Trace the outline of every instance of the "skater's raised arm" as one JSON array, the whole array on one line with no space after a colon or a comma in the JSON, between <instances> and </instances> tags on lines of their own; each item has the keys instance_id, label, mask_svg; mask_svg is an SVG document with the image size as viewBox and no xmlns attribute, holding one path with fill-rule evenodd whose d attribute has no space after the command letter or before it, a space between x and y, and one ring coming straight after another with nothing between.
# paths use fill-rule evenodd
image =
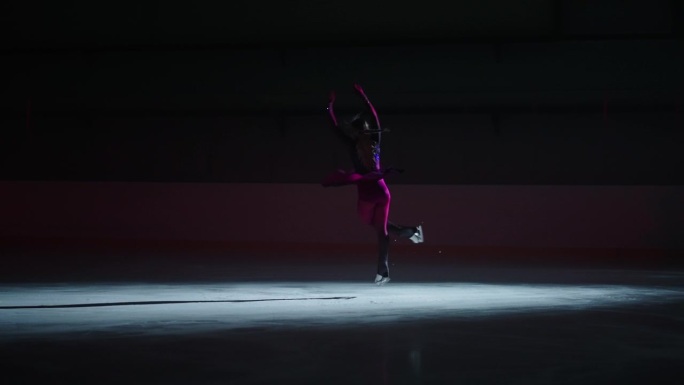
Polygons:
<instances>
[{"instance_id":1,"label":"skater's raised arm","mask_svg":"<svg viewBox=\"0 0 684 385\"><path fill-rule=\"evenodd\" d=\"M376 125L375 130L382 130L380 123L379 118L376 111L374 107L365 93L362 88L359 84L355 84L354 87L355 89L364 100L368 108L372 114L375 120Z\"/></svg>"},{"instance_id":2,"label":"skater's raised arm","mask_svg":"<svg viewBox=\"0 0 684 385\"><path fill-rule=\"evenodd\" d=\"M331 91L327 108L331 124L333 126L335 134L342 140L346 142L352 141L355 139L349 131L347 125L341 126L339 124L337 118L334 112L334 103L336 99L335 91Z\"/></svg>"},{"instance_id":3,"label":"skater's raised arm","mask_svg":"<svg viewBox=\"0 0 684 385\"><path fill-rule=\"evenodd\" d=\"M335 92L331 91L328 104L327 109L331 122L334 127L339 129L339 126L334 111L334 104L336 97Z\"/></svg>"}]
</instances>

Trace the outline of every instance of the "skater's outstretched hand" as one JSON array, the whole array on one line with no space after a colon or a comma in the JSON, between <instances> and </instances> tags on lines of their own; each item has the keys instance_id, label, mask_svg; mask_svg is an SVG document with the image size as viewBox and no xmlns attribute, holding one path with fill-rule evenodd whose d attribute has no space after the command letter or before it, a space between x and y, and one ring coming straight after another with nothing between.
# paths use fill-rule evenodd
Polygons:
<instances>
[{"instance_id":1,"label":"skater's outstretched hand","mask_svg":"<svg viewBox=\"0 0 684 385\"><path fill-rule=\"evenodd\" d=\"M379 118L377 113L373 105L365 93L362 87L358 84L354 84L354 87L361 97L362 97L373 116L374 117L377 129L381 130L381 127Z\"/></svg>"}]
</instances>

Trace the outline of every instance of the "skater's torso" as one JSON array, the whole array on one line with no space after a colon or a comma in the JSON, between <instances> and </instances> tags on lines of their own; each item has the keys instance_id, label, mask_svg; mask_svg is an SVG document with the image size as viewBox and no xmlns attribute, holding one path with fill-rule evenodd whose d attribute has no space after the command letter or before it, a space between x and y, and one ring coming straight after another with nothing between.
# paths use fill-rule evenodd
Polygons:
<instances>
[{"instance_id":1,"label":"skater's torso","mask_svg":"<svg viewBox=\"0 0 684 385\"><path fill-rule=\"evenodd\" d=\"M367 174L373 172L378 172L381 170L380 157L380 146L379 135L360 135L353 143L350 147L350 151L356 173L361 174ZM380 203L389 200L389 191L383 179L374 179L362 180L357 183L359 198L362 200Z\"/></svg>"},{"instance_id":2,"label":"skater's torso","mask_svg":"<svg viewBox=\"0 0 684 385\"><path fill-rule=\"evenodd\" d=\"M378 135L371 135L361 134L354 140L348 141L348 149L356 173L365 174L375 171L379 171L381 167L380 162L380 143Z\"/></svg>"}]
</instances>

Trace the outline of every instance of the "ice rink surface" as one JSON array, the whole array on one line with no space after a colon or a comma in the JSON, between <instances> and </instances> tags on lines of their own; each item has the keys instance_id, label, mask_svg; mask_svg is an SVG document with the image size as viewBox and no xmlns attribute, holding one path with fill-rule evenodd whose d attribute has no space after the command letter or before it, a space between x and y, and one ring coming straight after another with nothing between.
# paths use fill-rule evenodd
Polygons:
<instances>
[{"instance_id":1,"label":"ice rink surface","mask_svg":"<svg viewBox=\"0 0 684 385\"><path fill-rule=\"evenodd\" d=\"M43 273L36 279L17 278L0 283L0 366L8 384L36 383L67 384L293 384L314 383L337 384L601 384L684 383L684 273L677 269L554 268L436 265L426 263L398 268L390 284L380 287L357 278L368 276L365 265L332 266L311 262L287 266L227 263L166 265L162 272L149 264L144 268L101 270L84 267L79 271Z\"/></svg>"},{"instance_id":2,"label":"ice rink surface","mask_svg":"<svg viewBox=\"0 0 684 385\"><path fill-rule=\"evenodd\" d=\"M684 290L662 288L607 285L558 285L443 283L390 283L381 287L365 283L291 282L268 282L264 283L164 284L98 284L5 285L0 287L0 331L2 338L66 334L73 339L74 333L86 335L93 332L107 332L122 336L191 334L245 328L291 328L336 326L357 327L368 325L431 320L450 320L545 312L578 312L595 309L611 309L615 311L628 307L677 302L684 300Z\"/></svg>"}]
</instances>

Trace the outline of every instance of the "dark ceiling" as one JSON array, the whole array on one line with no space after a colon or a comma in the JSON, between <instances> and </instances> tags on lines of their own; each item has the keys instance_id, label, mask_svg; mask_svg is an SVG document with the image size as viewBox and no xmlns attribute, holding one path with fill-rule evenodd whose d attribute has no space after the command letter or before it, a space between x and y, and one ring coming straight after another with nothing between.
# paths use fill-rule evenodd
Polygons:
<instances>
[{"instance_id":1,"label":"dark ceiling","mask_svg":"<svg viewBox=\"0 0 684 385\"><path fill-rule=\"evenodd\" d=\"M5 51L53 49L73 49L150 48L257 45L309 45L435 43L490 40L566 39L579 38L681 38L684 0L546 0L408 1L402 0L388 1L354 0L320 1L288 0L275 1L233 0L220 2L197 2L141 1L132 3L105 1L6 1L1 5L3 18L0 48Z\"/></svg>"}]
</instances>

